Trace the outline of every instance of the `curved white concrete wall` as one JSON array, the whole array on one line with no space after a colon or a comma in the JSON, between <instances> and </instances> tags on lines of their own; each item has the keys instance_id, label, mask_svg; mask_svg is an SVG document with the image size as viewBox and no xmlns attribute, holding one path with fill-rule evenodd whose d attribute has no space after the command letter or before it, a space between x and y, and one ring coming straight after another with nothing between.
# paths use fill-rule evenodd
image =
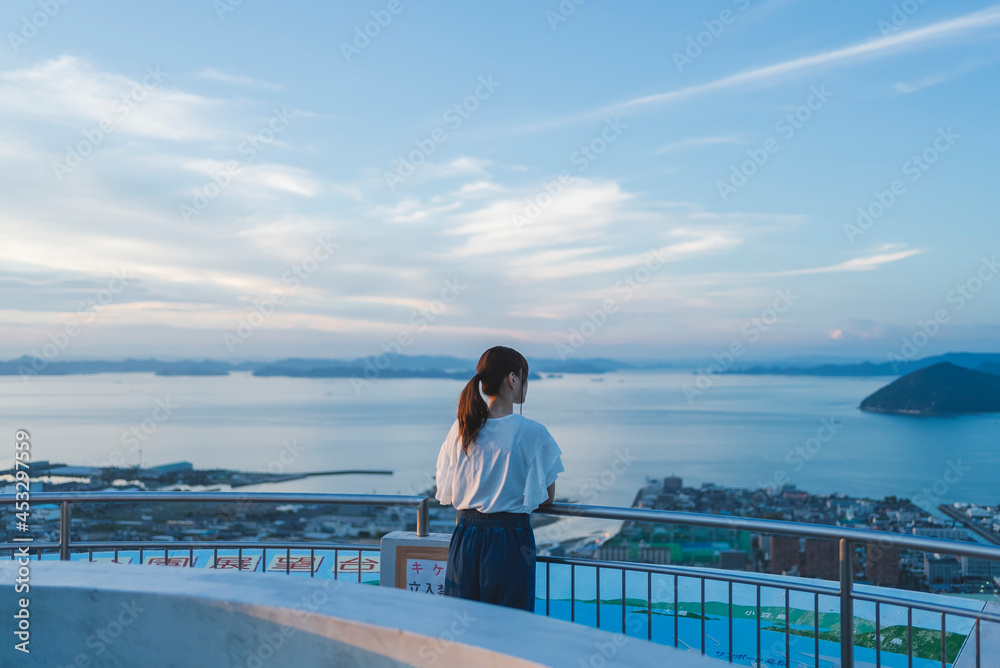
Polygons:
<instances>
[{"instance_id":1,"label":"curved white concrete wall","mask_svg":"<svg viewBox=\"0 0 1000 668\"><path fill-rule=\"evenodd\" d=\"M227 668L339 666L467 666L486 667L567 666L578 667L675 665L693 668L718 668L719 662L694 654L501 606L368 585L274 575L147 566L33 561L31 565L29 593L16 593L17 563L0 561L0 613L4 628L13 630L19 598L30 598L30 655L14 649L17 638L5 631L0 648L0 666L133 668L171 666L187 668Z\"/></svg>"}]
</instances>

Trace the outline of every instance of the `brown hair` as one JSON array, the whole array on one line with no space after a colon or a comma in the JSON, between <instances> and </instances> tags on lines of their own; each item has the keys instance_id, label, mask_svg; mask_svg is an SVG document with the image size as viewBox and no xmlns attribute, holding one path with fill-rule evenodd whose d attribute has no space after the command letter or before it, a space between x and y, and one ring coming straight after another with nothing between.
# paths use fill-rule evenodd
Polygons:
<instances>
[{"instance_id":1,"label":"brown hair","mask_svg":"<svg viewBox=\"0 0 1000 668\"><path fill-rule=\"evenodd\" d=\"M482 382L482 390L488 396L496 396L499 392L503 382L511 372L518 374L523 384L528 378L529 368L526 358L514 349L502 346L496 346L483 353L476 367L477 372L462 390L459 398L457 414L462 442L462 451L467 452L468 446L474 443L480 431L485 424L489 413L489 408L480 393L479 386Z\"/></svg>"}]
</instances>

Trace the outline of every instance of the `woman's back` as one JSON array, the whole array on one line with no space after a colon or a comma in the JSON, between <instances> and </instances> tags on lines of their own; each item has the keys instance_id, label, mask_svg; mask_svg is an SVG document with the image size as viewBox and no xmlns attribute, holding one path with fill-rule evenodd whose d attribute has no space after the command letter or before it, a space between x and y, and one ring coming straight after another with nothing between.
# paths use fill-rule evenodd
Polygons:
<instances>
[{"instance_id":1,"label":"woman's back","mask_svg":"<svg viewBox=\"0 0 1000 668\"><path fill-rule=\"evenodd\" d=\"M437 461L436 498L444 505L453 505L456 510L456 525L450 542L444 594L533 611L535 606L535 562L536 548L529 515L542 503L553 500L556 476L563 470L560 449L544 425L513 413L513 405L525 402L529 372L527 360L517 350L497 345L481 355L476 372L460 393L456 419L441 447ZM481 394L490 397L488 406Z\"/></svg>"},{"instance_id":2,"label":"woman's back","mask_svg":"<svg viewBox=\"0 0 1000 668\"><path fill-rule=\"evenodd\" d=\"M459 424L456 420L442 445L437 464L437 499L443 504L451 504L457 509L475 509L481 512L513 512L530 513L547 498L546 489L563 469L558 445L543 425L517 414L502 417L488 419L471 445L463 452Z\"/></svg>"}]
</instances>

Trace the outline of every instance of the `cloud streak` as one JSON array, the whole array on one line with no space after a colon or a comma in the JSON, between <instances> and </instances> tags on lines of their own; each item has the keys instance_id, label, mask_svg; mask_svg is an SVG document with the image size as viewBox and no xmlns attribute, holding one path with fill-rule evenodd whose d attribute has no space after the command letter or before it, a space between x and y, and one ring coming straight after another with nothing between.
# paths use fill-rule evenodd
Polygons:
<instances>
[{"instance_id":1,"label":"cloud streak","mask_svg":"<svg viewBox=\"0 0 1000 668\"><path fill-rule=\"evenodd\" d=\"M843 272L872 271L883 265L905 259L925 252L919 249L912 249L893 253L884 253L850 260L840 263L823 267L758 274L765 276L788 276Z\"/></svg>"},{"instance_id":2,"label":"cloud streak","mask_svg":"<svg viewBox=\"0 0 1000 668\"><path fill-rule=\"evenodd\" d=\"M120 75L98 71L81 59L69 55L39 63L29 68L0 72L0 115L34 121L39 120L84 128L111 121L115 123L117 133L139 137L180 141L214 139L222 128L208 119L217 115L223 105L222 101L184 92L153 82L154 89L150 88L151 77L144 73L136 79ZM169 74L150 65L150 70L169 80Z\"/></svg>"},{"instance_id":3,"label":"cloud streak","mask_svg":"<svg viewBox=\"0 0 1000 668\"><path fill-rule=\"evenodd\" d=\"M950 70L929 75L913 82L896 82L893 87L896 92L902 94L909 94L923 90L958 78L988 63L983 61L971 62Z\"/></svg>"},{"instance_id":4,"label":"cloud streak","mask_svg":"<svg viewBox=\"0 0 1000 668\"><path fill-rule=\"evenodd\" d=\"M707 136L687 139L676 141L656 149L652 154L657 155L699 146L726 144L740 144L745 142L737 136Z\"/></svg>"},{"instance_id":5,"label":"cloud streak","mask_svg":"<svg viewBox=\"0 0 1000 668\"><path fill-rule=\"evenodd\" d=\"M277 91L284 90L284 86L243 76L229 74L210 67L206 67L197 74L205 79L241 86L258 89Z\"/></svg>"},{"instance_id":6,"label":"cloud streak","mask_svg":"<svg viewBox=\"0 0 1000 668\"><path fill-rule=\"evenodd\" d=\"M956 38L973 31L1000 24L1000 4L986 9L918 28L809 56L800 57L780 63L741 72L705 83L656 94L644 96L578 113L540 122L518 126L509 130L513 135L543 131L568 125L636 111L643 108L679 101L705 94L763 82L833 64L874 57L948 38Z\"/></svg>"}]
</instances>

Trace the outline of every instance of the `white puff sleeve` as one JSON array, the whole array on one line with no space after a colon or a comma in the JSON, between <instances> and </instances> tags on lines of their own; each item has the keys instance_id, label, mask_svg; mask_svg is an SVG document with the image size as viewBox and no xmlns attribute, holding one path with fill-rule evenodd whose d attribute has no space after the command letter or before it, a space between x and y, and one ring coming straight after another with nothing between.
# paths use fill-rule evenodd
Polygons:
<instances>
[{"instance_id":1,"label":"white puff sleeve","mask_svg":"<svg viewBox=\"0 0 1000 668\"><path fill-rule=\"evenodd\" d=\"M452 469L450 453L455 444L455 439L458 432L458 424L457 419L441 446L436 465L436 489L435 498L443 505L453 505L453 485L454 473Z\"/></svg>"},{"instance_id":2,"label":"white puff sleeve","mask_svg":"<svg viewBox=\"0 0 1000 668\"><path fill-rule=\"evenodd\" d=\"M529 463L527 471L523 505L525 512L531 512L548 499L548 488L557 478L559 473L565 471L561 459L561 450L550 434L543 428L540 441L533 457Z\"/></svg>"}]
</instances>

